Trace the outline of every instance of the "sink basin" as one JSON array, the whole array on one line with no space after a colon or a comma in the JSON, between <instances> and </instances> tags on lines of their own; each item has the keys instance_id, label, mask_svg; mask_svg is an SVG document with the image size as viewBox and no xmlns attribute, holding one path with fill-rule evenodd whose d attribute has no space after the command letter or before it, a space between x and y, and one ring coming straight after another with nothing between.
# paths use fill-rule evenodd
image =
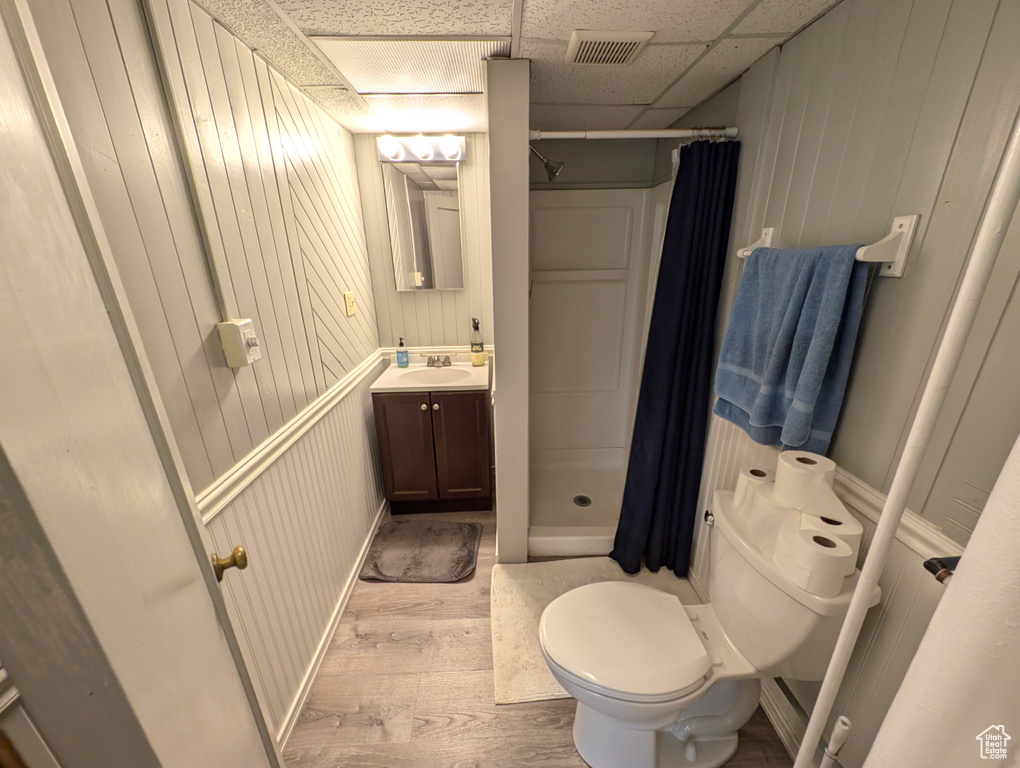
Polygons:
<instances>
[{"instance_id":1,"label":"sink basin","mask_svg":"<svg viewBox=\"0 0 1020 768\"><path fill-rule=\"evenodd\" d=\"M467 363L455 362L452 366L442 367L428 367L424 365L415 365L401 369L392 363L370 387L370 392L425 392L487 390L489 385L489 374L488 365L474 367Z\"/></svg>"},{"instance_id":2,"label":"sink basin","mask_svg":"<svg viewBox=\"0 0 1020 768\"><path fill-rule=\"evenodd\" d=\"M466 382L472 376L471 372L458 367L432 368L427 368L406 369L399 372L396 376L396 380L401 383L405 383L411 386L419 386L442 385Z\"/></svg>"}]
</instances>

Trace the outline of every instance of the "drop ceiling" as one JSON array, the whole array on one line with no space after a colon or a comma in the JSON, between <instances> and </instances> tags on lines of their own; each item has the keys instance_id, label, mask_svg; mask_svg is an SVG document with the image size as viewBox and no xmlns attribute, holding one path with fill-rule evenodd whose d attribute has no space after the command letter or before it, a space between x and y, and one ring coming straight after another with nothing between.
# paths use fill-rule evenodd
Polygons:
<instances>
[{"instance_id":1,"label":"drop ceiling","mask_svg":"<svg viewBox=\"0 0 1020 768\"><path fill-rule=\"evenodd\" d=\"M834 6L839 0L617 0L199 0L204 8L280 69L352 132L485 131L486 123L481 74L483 56L508 56L531 59L531 128L546 130L665 128L741 75L758 59ZM650 42L629 66L578 66L563 62L574 29L655 32Z\"/></svg>"}]
</instances>

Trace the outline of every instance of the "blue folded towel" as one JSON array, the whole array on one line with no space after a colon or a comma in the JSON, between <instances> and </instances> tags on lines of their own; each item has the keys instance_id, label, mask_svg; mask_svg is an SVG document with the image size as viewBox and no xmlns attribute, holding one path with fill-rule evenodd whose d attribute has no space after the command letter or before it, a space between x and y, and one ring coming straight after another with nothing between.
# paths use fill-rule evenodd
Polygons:
<instances>
[{"instance_id":1,"label":"blue folded towel","mask_svg":"<svg viewBox=\"0 0 1020 768\"><path fill-rule=\"evenodd\" d=\"M721 351L714 387L718 398L713 412L743 428L755 442L825 454L840 412L864 304L868 275L868 264L854 261L858 245L843 245L797 251L759 248L750 255L740 284Z\"/></svg>"}]
</instances>

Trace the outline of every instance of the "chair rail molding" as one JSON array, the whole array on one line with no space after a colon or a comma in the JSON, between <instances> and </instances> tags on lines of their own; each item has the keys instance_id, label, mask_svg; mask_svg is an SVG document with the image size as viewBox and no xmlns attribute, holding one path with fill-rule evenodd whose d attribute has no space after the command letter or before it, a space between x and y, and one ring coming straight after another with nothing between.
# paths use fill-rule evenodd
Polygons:
<instances>
[{"instance_id":1,"label":"chair rail molding","mask_svg":"<svg viewBox=\"0 0 1020 768\"><path fill-rule=\"evenodd\" d=\"M282 428L272 435L215 482L196 496L196 502L203 522L206 526L247 487L264 472L298 440L326 415L366 378L376 373L376 369L389 355L387 348L378 348L356 367L298 414Z\"/></svg>"}]
</instances>

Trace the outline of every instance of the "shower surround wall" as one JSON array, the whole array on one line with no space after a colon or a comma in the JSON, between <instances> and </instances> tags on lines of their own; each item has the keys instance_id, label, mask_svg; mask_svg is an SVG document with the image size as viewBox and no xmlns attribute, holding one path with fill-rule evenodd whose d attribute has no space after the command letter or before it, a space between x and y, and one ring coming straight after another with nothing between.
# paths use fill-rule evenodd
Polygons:
<instances>
[{"instance_id":1,"label":"shower surround wall","mask_svg":"<svg viewBox=\"0 0 1020 768\"><path fill-rule=\"evenodd\" d=\"M529 550L532 555L606 554L610 551L620 510L649 311L649 274L657 265L671 184L649 189L598 189L530 192L531 243L530 432L530 464L531 468ZM589 506L575 504L575 496L588 497Z\"/></svg>"}]
</instances>

